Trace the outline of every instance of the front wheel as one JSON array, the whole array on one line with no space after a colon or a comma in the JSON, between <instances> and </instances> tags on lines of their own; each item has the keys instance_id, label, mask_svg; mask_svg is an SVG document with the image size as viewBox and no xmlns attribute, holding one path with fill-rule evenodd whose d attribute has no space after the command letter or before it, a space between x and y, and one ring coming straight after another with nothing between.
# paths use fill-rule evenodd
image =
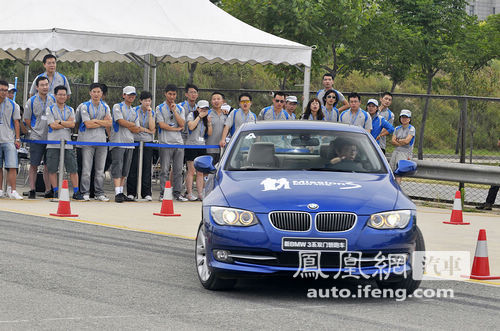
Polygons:
<instances>
[{"instance_id":1,"label":"front wheel","mask_svg":"<svg viewBox=\"0 0 500 331\"><path fill-rule=\"evenodd\" d=\"M378 287L381 289L389 288L394 290L401 289L405 289L407 294L411 294L420 286L421 280L414 280L412 276L411 271L405 278L399 281L394 282L386 281L381 281L377 280ZM423 236L419 228L417 226L416 230L417 234L416 243L416 247L415 251L425 251L425 244Z\"/></svg>"},{"instance_id":2,"label":"front wheel","mask_svg":"<svg viewBox=\"0 0 500 331\"><path fill-rule=\"evenodd\" d=\"M206 245L206 237L203 222L201 222L197 233L195 251L196 266L197 270L198 277L202 285L205 289L212 290L223 290L232 289L236 283L236 279L220 279L217 275L213 270L208 264L207 252Z\"/></svg>"}]
</instances>

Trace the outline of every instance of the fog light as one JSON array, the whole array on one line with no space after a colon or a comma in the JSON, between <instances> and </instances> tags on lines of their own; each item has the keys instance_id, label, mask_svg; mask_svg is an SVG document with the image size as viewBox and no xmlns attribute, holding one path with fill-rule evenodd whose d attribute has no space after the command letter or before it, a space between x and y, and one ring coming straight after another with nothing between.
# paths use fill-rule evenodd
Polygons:
<instances>
[{"instance_id":1,"label":"fog light","mask_svg":"<svg viewBox=\"0 0 500 331\"><path fill-rule=\"evenodd\" d=\"M224 250L214 250L214 256L216 260L223 262L232 262L232 259L233 258L229 257L230 251Z\"/></svg>"}]
</instances>

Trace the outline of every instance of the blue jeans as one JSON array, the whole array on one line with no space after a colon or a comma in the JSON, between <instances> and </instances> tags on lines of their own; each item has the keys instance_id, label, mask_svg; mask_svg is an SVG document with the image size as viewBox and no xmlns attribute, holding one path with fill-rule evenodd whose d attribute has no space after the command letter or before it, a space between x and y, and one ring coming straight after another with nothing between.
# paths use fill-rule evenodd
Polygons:
<instances>
[{"instance_id":1,"label":"blue jeans","mask_svg":"<svg viewBox=\"0 0 500 331\"><path fill-rule=\"evenodd\" d=\"M3 167L3 166L5 162L5 168L18 168L18 159L17 150L14 143L12 142L9 142L5 143L0 143L0 168Z\"/></svg>"}]
</instances>

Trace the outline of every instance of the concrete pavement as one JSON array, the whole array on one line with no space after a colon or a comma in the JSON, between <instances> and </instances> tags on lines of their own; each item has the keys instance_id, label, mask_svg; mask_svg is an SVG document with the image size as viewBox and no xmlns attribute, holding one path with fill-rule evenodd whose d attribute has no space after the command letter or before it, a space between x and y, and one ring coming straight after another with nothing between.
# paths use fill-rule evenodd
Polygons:
<instances>
[{"instance_id":1,"label":"concrete pavement","mask_svg":"<svg viewBox=\"0 0 500 331\"><path fill-rule=\"evenodd\" d=\"M201 202L174 202L174 211L183 215L179 217L166 217L154 216L153 212L159 212L161 205L160 201L146 202L130 202L118 204L114 202L89 202L71 201L71 212L80 215L74 218L59 218L48 215L57 211L57 203L46 199L27 200L17 201L5 199L0 199L0 210L55 219L69 220L84 223L130 230L167 235L190 239L194 239L201 217ZM479 229L486 229L488 241L488 248L491 274L500 276L500 216L495 213L476 213L464 212L464 221L472 223L468 225L448 225L441 222L450 220L451 204L447 209L417 206L417 222L423 233L427 250L444 251L470 251L471 264L474 256ZM500 280L486 282L500 285Z\"/></svg>"}]
</instances>

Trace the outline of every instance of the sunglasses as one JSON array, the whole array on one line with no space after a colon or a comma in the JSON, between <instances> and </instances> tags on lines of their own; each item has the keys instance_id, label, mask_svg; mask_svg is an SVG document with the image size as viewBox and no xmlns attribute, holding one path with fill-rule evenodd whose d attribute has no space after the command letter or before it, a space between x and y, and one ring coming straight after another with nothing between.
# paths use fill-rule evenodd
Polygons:
<instances>
[{"instance_id":1,"label":"sunglasses","mask_svg":"<svg viewBox=\"0 0 500 331\"><path fill-rule=\"evenodd\" d=\"M275 100L276 102L281 103L285 103L285 100Z\"/></svg>"},{"instance_id":2,"label":"sunglasses","mask_svg":"<svg viewBox=\"0 0 500 331\"><path fill-rule=\"evenodd\" d=\"M336 97L332 95L328 95L326 98L330 99L331 98L336 99Z\"/></svg>"},{"instance_id":3,"label":"sunglasses","mask_svg":"<svg viewBox=\"0 0 500 331\"><path fill-rule=\"evenodd\" d=\"M240 103L243 104L249 104L252 102L249 100L241 100Z\"/></svg>"}]
</instances>

